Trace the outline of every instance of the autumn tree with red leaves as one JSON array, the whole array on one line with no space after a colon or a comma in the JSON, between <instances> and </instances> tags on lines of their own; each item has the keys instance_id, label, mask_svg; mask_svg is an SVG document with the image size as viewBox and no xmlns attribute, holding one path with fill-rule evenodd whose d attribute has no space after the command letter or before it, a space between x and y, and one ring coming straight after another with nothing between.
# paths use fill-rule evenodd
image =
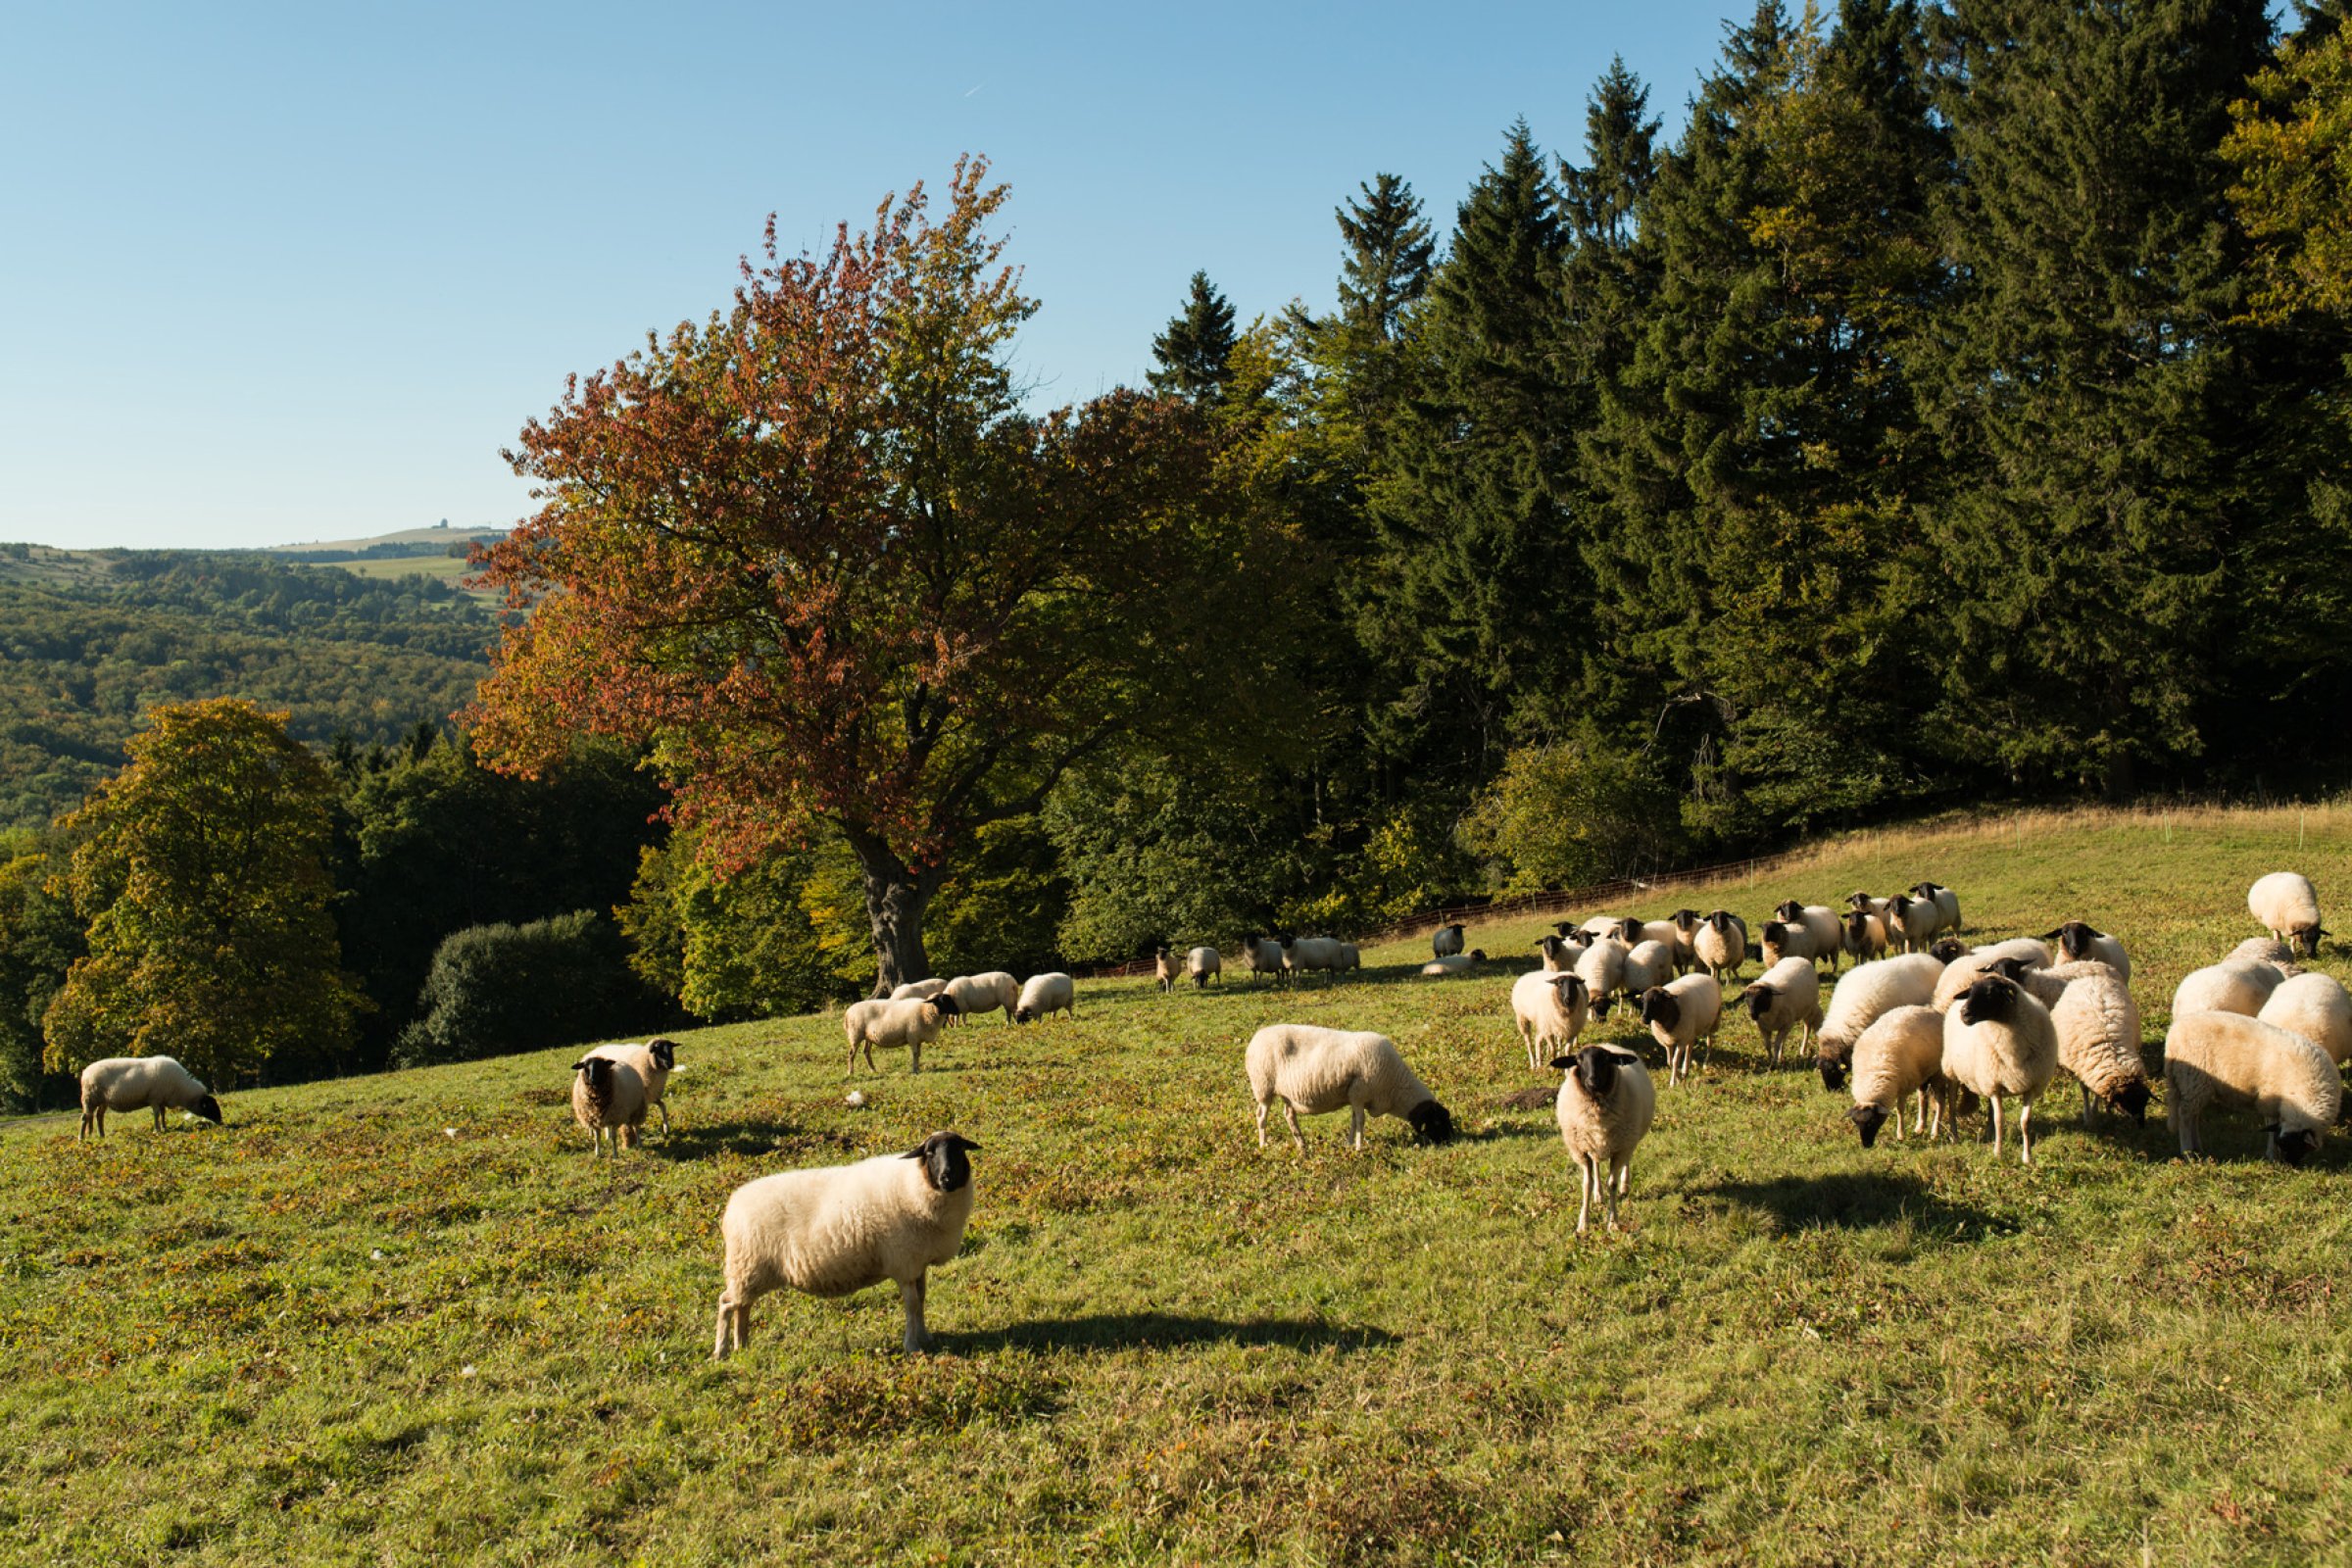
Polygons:
<instances>
[{"instance_id":1,"label":"autumn tree with red leaves","mask_svg":"<svg viewBox=\"0 0 2352 1568\"><path fill-rule=\"evenodd\" d=\"M1220 482L1216 432L1199 409L1124 390L1042 416L1025 411L1006 360L1014 331L1035 310L987 226L1007 195L970 159L959 161L937 221L921 186L881 203L870 232L840 230L822 257L780 255L770 218L762 266L746 261L733 306L568 387L508 456L542 507L482 558L485 576L517 610L472 714L484 756L519 772L545 765L582 729L647 747L672 791L673 815L729 866L829 824L858 858L879 965L877 992L928 973L922 920L956 847L985 822L1034 811L1068 767L1117 747L1259 750L1272 743L1278 606L1294 538Z\"/></svg>"}]
</instances>

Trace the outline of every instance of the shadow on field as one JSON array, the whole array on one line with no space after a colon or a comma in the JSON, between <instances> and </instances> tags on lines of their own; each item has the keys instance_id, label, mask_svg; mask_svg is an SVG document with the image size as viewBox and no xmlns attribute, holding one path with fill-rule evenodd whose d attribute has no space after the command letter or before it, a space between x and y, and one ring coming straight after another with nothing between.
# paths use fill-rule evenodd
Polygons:
<instances>
[{"instance_id":1,"label":"shadow on field","mask_svg":"<svg viewBox=\"0 0 2352 1568\"><path fill-rule=\"evenodd\" d=\"M1718 1198L1769 1216L1783 1233L1814 1228L1868 1229L1910 1223L1930 1233L1981 1239L1987 1234L1993 1216L1972 1205L1956 1204L1939 1198L1919 1177L1899 1172L1783 1177L1767 1182L1728 1182L1693 1190L1692 1196Z\"/></svg>"},{"instance_id":2,"label":"shadow on field","mask_svg":"<svg viewBox=\"0 0 2352 1568\"><path fill-rule=\"evenodd\" d=\"M779 1120L760 1120L674 1126L667 1134L657 1131L646 1138L642 1146L647 1155L676 1162L702 1159L723 1153L754 1155L773 1152L794 1129Z\"/></svg>"},{"instance_id":3,"label":"shadow on field","mask_svg":"<svg viewBox=\"0 0 2352 1568\"><path fill-rule=\"evenodd\" d=\"M982 1333L939 1333L939 1346L961 1353L1011 1348L1077 1350L1186 1347L1220 1343L1246 1347L1280 1346L1302 1349L1330 1348L1348 1351L1397 1345L1396 1336L1378 1328L1336 1325L1314 1320L1261 1318L1236 1322L1210 1318L1147 1312L1099 1314L1067 1318L1032 1320Z\"/></svg>"}]
</instances>

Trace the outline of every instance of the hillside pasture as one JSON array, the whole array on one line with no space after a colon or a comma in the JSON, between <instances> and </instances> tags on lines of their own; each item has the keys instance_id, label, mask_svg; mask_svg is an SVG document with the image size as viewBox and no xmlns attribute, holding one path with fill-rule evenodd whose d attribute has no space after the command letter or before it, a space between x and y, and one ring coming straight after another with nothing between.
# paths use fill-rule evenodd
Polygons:
<instances>
[{"instance_id":1,"label":"hillside pasture","mask_svg":"<svg viewBox=\"0 0 2352 1568\"><path fill-rule=\"evenodd\" d=\"M1577 1190L1549 1112L1505 1102L1557 1077L1527 1072L1506 997L1546 919L1473 924L1467 942L1507 960L1469 980L1422 981L1423 940L1367 951L1365 972L1334 982L1155 993L1149 981L1082 985L1075 1023L961 1026L909 1077L899 1052L849 1107L837 1017L805 1017L683 1033L670 1134L603 1163L568 1118L568 1052L225 1097L227 1127L118 1125L103 1145L77 1146L71 1117L0 1129L0 1334L16 1373L1 1391L0 1554L23 1562L1108 1562L2299 1563L2343 1559L2352 1519L2352 1143L2334 1139L2301 1171L2264 1164L2250 1116L2208 1126L2213 1161L2177 1162L2162 1118L2081 1131L2071 1080L2042 1098L2034 1168L1973 1143L1858 1145L1837 1097L1799 1066L1768 1073L1744 1017L1728 1023L1696 1083L1669 1091L1634 1165L1628 1231L1574 1238ZM2242 899L2255 874L2290 865L2352 900L2352 811L2047 814L1849 839L1750 883L1673 891L1621 914L1823 902L1934 877L1956 888L1978 940L2087 919L2127 940L2152 1043L2179 976L2256 932ZM753 1175L901 1150L946 1126L977 1139L978 1200L962 1256L931 1278L936 1354L901 1357L897 1293L761 1299L747 1353L710 1362L724 1198ZM1377 1120L1361 1156L1344 1151L1345 1115L1309 1120L1309 1154L1255 1145L1240 1058L1251 1031L1279 1019L1386 1031L1452 1110L1464 1136L1435 1150Z\"/></svg>"}]
</instances>

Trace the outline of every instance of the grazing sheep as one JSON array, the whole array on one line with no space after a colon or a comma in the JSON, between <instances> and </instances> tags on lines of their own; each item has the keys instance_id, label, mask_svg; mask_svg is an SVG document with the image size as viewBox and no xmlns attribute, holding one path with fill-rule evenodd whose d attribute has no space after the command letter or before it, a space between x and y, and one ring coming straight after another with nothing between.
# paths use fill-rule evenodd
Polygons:
<instances>
[{"instance_id":1,"label":"grazing sheep","mask_svg":"<svg viewBox=\"0 0 2352 1568\"><path fill-rule=\"evenodd\" d=\"M894 988L887 1000L894 1001L916 1000L928 1000L941 994L951 982L942 978L927 978L902 984Z\"/></svg>"},{"instance_id":2,"label":"grazing sheep","mask_svg":"<svg viewBox=\"0 0 2352 1568\"><path fill-rule=\"evenodd\" d=\"M1765 922L1760 929L1762 960L1768 969L1792 956L1811 963L1822 955L1814 932L1803 923L1774 919Z\"/></svg>"},{"instance_id":3,"label":"grazing sheep","mask_svg":"<svg viewBox=\"0 0 2352 1568\"><path fill-rule=\"evenodd\" d=\"M2262 876L2249 889L2248 906L2251 913L2275 938L2286 942L2299 956L2314 956L2325 932L2315 889L2309 880L2297 873L2280 871Z\"/></svg>"},{"instance_id":4,"label":"grazing sheep","mask_svg":"<svg viewBox=\"0 0 2352 1568\"><path fill-rule=\"evenodd\" d=\"M2314 1151L2342 1108L2342 1073L2322 1048L2300 1034L2235 1012L2195 1012L2176 1016L2166 1039L2168 1116L2184 1157L2202 1152L2201 1119L2209 1105L2253 1106L2267 1135L2266 1154L2272 1159L2299 1165Z\"/></svg>"},{"instance_id":5,"label":"grazing sheep","mask_svg":"<svg viewBox=\"0 0 2352 1568\"><path fill-rule=\"evenodd\" d=\"M1649 1129L1655 1114L1656 1090L1639 1055L1622 1048L1595 1045L1552 1058L1551 1066L1566 1070L1554 1108L1566 1150L1582 1177L1578 1235L1587 1232L1592 1201L1598 1195L1605 1200L1607 1228L1617 1229L1619 1206L1629 1187L1631 1154Z\"/></svg>"},{"instance_id":6,"label":"grazing sheep","mask_svg":"<svg viewBox=\"0 0 2352 1568\"><path fill-rule=\"evenodd\" d=\"M2276 966L2257 962L2230 961L2190 971L2180 982L2173 998L2172 1012L2175 1017L2193 1012L2224 1011L2255 1017L2285 978Z\"/></svg>"},{"instance_id":7,"label":"grazing sheep","mask_svg":"<svg viewBox=\"0 0 2352 1568\"><path fill-rule=\"evenodd\" d=\"M1695 957L1706 969L1710 978L1720 981L1728 976L1736 977L1747 958L1747 932L1743 921L1727 910L1719 909L1708 914L1692 939Z\"/></svg>"},{"instance_id":8,"label":"grazing sheep","mask_svg":"<svg viewBox=\"0 0 2352 1568\"><path fill-rule=\"evenodd\" d=\"M647 1108L646 1085L631 1063L592 1054L573 1063L572 1106L576 1122L592 1133L592 1155L603 1153L609 1136L613 1155L637 1143Z\"/></svg>"},{"instance_id":9,"label":"grazing sheep","mask_svg":"<svg viewBox=\"0 0 2352 1568\"><path fill-rule=\"evenodd\" d=\"M605 1057L629 1064L637 1073L644 1085L645 1095L650 1107L659 1111L662 1131L668 1132L665 1102L666 1080L675 1068L676 1043L665 1038L658 1038L643 1045L629 1044L600 1046L585 1054L590 1057Z\"/></svg>"},{"instance_id":10,"label":"grazing sheep","mask_svg":"<svg viewBox=\"0 0 2352 1568\"><path fill-rule=\"evenodd\" d=\"M1404 1118L1418 1135L1433 1144L1444 1144L1454 1134L1451 1116L1404 1062L1390 1039L1377 1033L1342 1031L1302 1024L1275 1024L1259 1029L1249 1044L1245 1060L1254 1102L1259 1148L1265 1146L1267 1112L1278 1097L1299 1154L1306 1151L1298 1115L1351 1109L1349 1145L1360 1152L1367 1116L1393 1115Z\"/></svg>"},{"instance_id":11,"label":"grazing sheep","mask_svg":"<svg viewBox=\"0 0 2352 1568\"><path fill-rule=\"evenodd\" d=\"M760 1296L783 1287L821 1297L841 1297L888 1280L898 1283L906 1317L904 1349L914 1354L929 1341L924 1321L928 1269L949 1262L959 1250L975 1195L968 1155L981 1147L956 1132L935 1132L906 1153L884 1155L845 1165L768 1175L737 1188L723 1211L724 1284L718 1303L713 1359L723 1359L749 1343L751 1306Z\"/></svg>"},{"instance_id":12,"label":"grazing sheep","mask_svg":"<svg viewBox=\"0 0 2352 1568\"><path fill-rule=\"evenodd\" d=\"M2015 1096L2019 1102L2018 1128L2022 1162L2031 1163L2031 1107L2033 1099L2046 1087L2058 1066L2059 1041L2047 1007L2015 982L2002 975L1984 975L1968 988L1945 1013L1942 1073L1949 1086L1966 1089L1989 1102L1996 1158L2003 1140L2002 1095Z\"/></svg>"},{"instance_id":13,"label":"grazing sheep","mask_svg":"<svg viewBox=\"0 0 2352 1568\"><path fill-rule=\"evenodd\" d=\"M1015 1004L1013 1016L1016 1023L1024 1024L1042 1019L1059 1010L1074 1021L1074 982L1068 974L1054 971L1031 976L1022 986Z\"/></svg>"},{"instance_id":14,"label":"grazing sheep","mask_svg":"<svg viewBox=\"0 0 2352 1568\"><path fill-rule=\"evenodd\" d=\"M1245 937L1241 950L1242 961L1253 976L1271 975L1278 983L1285 983L1288 977L1280 943L1273 938L1261 938L1253 935Z\"/></svg>"},{"instance_id":15,"label":"grazing sheep","mask_svg":"<svg viewBox=\"0 0 2352 1568\"><path fill-rule=\"evenodd\" d=\"M1887 933L1883 916L1867 911L1853 911L1844 916L1842 928L1842 945L1844 953L1858 964L1875 960L1885 956L1887 948Z\"/></svg>"},{"instance_id":16,"label":"grazing sheep","mask_svg":"<svg viewBox=\"0 0 2352 1568\"><path fill-rule=\"evenodd\" d=\"M1167 945L1161 944L1155 947L1153 955L1155 985L1163 994L1172 993L1182 976L1183 972L1181 961Z\"/></svg>"},{"instance_id":17,"label":"grazing sheep","mask_svg":"<svg viewBox=\"0 0 2352 1568\"><path fill-rule=\"evenodd\" d=\"M1439 927L1432 935L1433 957L1440 958L1460 955L1464 950L1465 928L1459 921Z\"/></svg>"},{"instance_id":18,"label":"grazing sheep","mask_svg":"<svg viewBox=\"0 0 2352 1568\"><path fill-rule=\"evenodd\" d=\"M2113 969L2121 979L2128 981L2131 974L2131 963L2123 944L2113 936L2098 931L2085 922L2077 920L2067 922L2042 937L2040 941L2056 943L2068 961L2077 962L2089 961L2102 963Z\"/></svg>"},{"instance_id":19,"label":"grazing sheep","mask_svg":"<svg viewBox=\"0 0 2352 1568\"><path fill-rule=\"evenodd\" d=\"M1197 988L1204 988L1213 977L1221 985L1222 963L1218 950L1212 946L1199 946L1190 950L1186 956L1186 969Z\"/></svg>"},{"instance_id":20,"label":"grazing sheep","mask_svg":"<svg viewBox=\"0 0 2352 1568\"><path fill-rule=\"evenodd\" d=\"M2243 941L2222 961L2250 961L2267 963L2278 969L2283 976L2290 978L2302 971L2294 960L2296 956L2291 945L2270 938L2262 938Z\"/></svg>"},{"instance_id":21,"label":"grazing sheep","mask_svg":"<svg viewBox=\"0 0 2352 1568\"><path fill-rule=\"evenodd\" d=\"M1823 1022L1815 1031L1818 1066L1825 1088L1834 1093L1843 1087L1851 1052L1861 1033L1876 1019L1896 1006L1932 1004L1944 964L1931 955L1903 955L1864 963L1847 972L1835 986Z\"/></svg>"},{"instance_id":22,"label":"grazing sheep","mask_svg":"<svg viewBox=\"0 0 2352 1568\"><path fill-rule=\"evenodd\" d=\"M1910 890L1914 898L1933 902L1937 907L1941 920L1942 929L1957 932L1962 928L1961 912L1957 895L1949 888L1932 881L1921 881Z\"/></svg>"},{"instance_id":23,"label":"grazing sheep","mask_svg":"<svg viewBox=\"0 0 2352 1568\"><path fill-rule=\"evenodd\" d=\"M217 1099L174 1058L164 1055L105 1058L88 1064L79 1075L81 1117L79 1138L104 1137L106 1112L152 1108L154 1130L164 1131L167 1109L182 1109L219 1125L224 1119Z\"/></svg>"},{"instance_id":24,"label":"grazing sheep","mask_svg":"<svg viewBox=\"0 0 2352 1568\"><path fill-rule=\"evenodd\" d=\"M1942 1063L1944 1016L1931 1006L1909 1005L1895 1008L1875 1020L1855 1043L1852 1059L1852 1091L1855 1104L1848 1114L1865 1149L1871 1148L1881 1127L1891 1117L1896 1139L1904 1137L1902 1105L1905 1097L1916 1094L1918 1101L1913 1131L1924 1131L1933 1142L1942 1126Z\"/></svg>"},{"instance_id":25,"label":"grazing sheep","mask_svg":"<svg viewBox=\"0 0 2352 1568\"><path fill-rule=\"evenodd\" d=\"M1641 996L1641 1016L1666 1053L1670 1070L1669 1088L1691 1074L1696 1047L1702 1042L1710 1046L1722 1013L1722 986L1710 976L1694 974L1680 978L1668 986L1652 988Z\"/></svg>"},{"instance_id":26,"label":"grazing sheep","mask_svg":"<svg viewBox=\"0 0 2352 1568\"><path fill-rule=\"evenodd\" d=\"M1421 968L1421 975L1433 977L1454 976L1471 972L1476 965L1489 960L1483 950L1473 950L1467 954L1455 954L1435 958Z\"/></svg>"},{"instance_id":27,"label":"grazing sheep","mask_svg":"<svg viewBox=\"0 0 2352 1568\"><path fill-rule=\"evenodd\" d=\"M1655 986L1661 986L1678 977L1674 950L1669 942L1646 939L1632 947L1624 959L1621 983L1624 995L1637 996Z\"/></svg>"},{"instance_id":28,"label":"grazing sheep","mask_svg":"<svg viewBox=\"0 0 2352 1568\"><path fill-rule=\"evenodd\" d=\"M949 1018L950 1024L960 1024L966 1017L1001 1009L1008 1024L1012 1022L1020 989L1019 981L1007 971L991 971L951 980L941 995L954 1000L957 1011Z\"/></svg>"},{"instance_id":29,"label":"grazing sheep","mask_svg":"<svg viewBox=\"0 0 2352 1568\"><path fill-rule=\"evenodd\" d=\"M2259 1020L2300 1035L2317 1045L2340 1067L2352 1054L2352 994L2330 976L2311 971L2291 976L2278 985L2257 1014Z\"/></svg>"},{"instance_id":30,"label":"grazing sheep","mask_svg":"<svg viewBox=\"0 0 2352 1568\"><path fill-rule=\"evenodd\" d=\"M1533 971L1520 975L1511 991L1515 1027L1527 1052L1530 1069L1535 1070L1551 1055L1571 1046L1590 1018L1590 996L1584 981L1574 972Z\"/></svg>"},{"instance_id":31,"label":"grazing sheep","mask_svg":"<svg viewBox=\"0 0 2352 1568\"><path fill-rule=\"evenodd\" d=\"M1545 971L1550 972L1569 972L1574 970L1578 960L1588 946L1559 935L1544 937L1535 946L1542 956Z\"/></svg>"},{"instance_id":32,"label":"grazing sheep","mask_svg":"<svg viewBox=\"0 0 2352 1568\"><path fill-rule=\"evenodd\" d=\"M2141 1014L2123 978L2105 962L2086 960L2036 973L2061 985L2054 1001L2030 979L2027 986L2047 1006L2058 1041L2058 1065L2077 1080L2082 1092L2082 1124L2088 1126L2094 1117L2094 1097L2140 1123L2150 1097L2141 1046Z\"/></svg>"},{"instance_id":33,"label":"grazing sheep","mask_svg":"<svg viewBox=\"0 0 2352 1568\"><path fill-rule=\"evenodd\" d=\"M1575 971L1585 982L1595 1017L1606 1018L1613 1000L1625 988L1625 961L1631 951L1613 936L1596 937L1576 960Z\"/></svg>"},{"instance_id":34,"label":"grazing sheep","mask_svg":"<svg viewBox=\"0 0 2352 1568\"><path fill-rule=\"evenodd\" d=\"M1818 974L1809 958L1789 957L1773 966L1762 977L1740 993L1740 1001L1758 1027L1763 1049L1773 1068L1781 1067L1788 1035L1801 1025L1811 1034L1819 1029L1823 1021Z\"/></svg>"},{"instance_id":35,"label":"grazing sheep","mask_svg":"<svg viewBox=\"0 0 2352 1568\"><path fill-rule=\"evenodd\" d=\"M945 994L933 998L859 1002L844 1009L843 1025L849 1051L847 1075L854 1076L859 1052L863 1051L869 1070L878 1070L873 1054L874 1046L908 1048L910 1055L910 1071L919 1073L921 1046L937 1039L948 1018L958 1015L957 1004Z\"/></svg>"}]
</instances>

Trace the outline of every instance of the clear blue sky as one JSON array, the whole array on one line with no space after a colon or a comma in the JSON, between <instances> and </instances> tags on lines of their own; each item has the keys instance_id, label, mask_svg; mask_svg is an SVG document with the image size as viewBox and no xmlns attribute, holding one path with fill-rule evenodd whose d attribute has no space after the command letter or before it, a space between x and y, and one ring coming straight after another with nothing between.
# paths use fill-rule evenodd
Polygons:
<instances>
[{"instance_id":1,"label":"clear blue sky","mask_svg":"<svg viewBox=\"0 0 2352 1568\"><path fill-rule=\"evenodd\" d=\"M1020 342L1022 368L1060 402L1139 378L1193 269L1206 269L1246 319L1296 297L1327 305L1339 257L1331 210L1377 170L1409 178L1440 227L1519 114L1547 151L1576 151L1591 83L1622 52L1672 130L1720 42L1726 0L1650 0L1645 4L1290 7L1268 4L254 7L25 5L12 10L0 85L0 538L68 545L229 546L347 537L434 522L512 522L529 504L497 451L558 395L564 373L609 363L660 329L721 305L771 210L787 242L811 245L918 177L940 182L960 151L986 152L1011 186L1012 253L1044 306Z\"/></svg>"}]
</instances>

